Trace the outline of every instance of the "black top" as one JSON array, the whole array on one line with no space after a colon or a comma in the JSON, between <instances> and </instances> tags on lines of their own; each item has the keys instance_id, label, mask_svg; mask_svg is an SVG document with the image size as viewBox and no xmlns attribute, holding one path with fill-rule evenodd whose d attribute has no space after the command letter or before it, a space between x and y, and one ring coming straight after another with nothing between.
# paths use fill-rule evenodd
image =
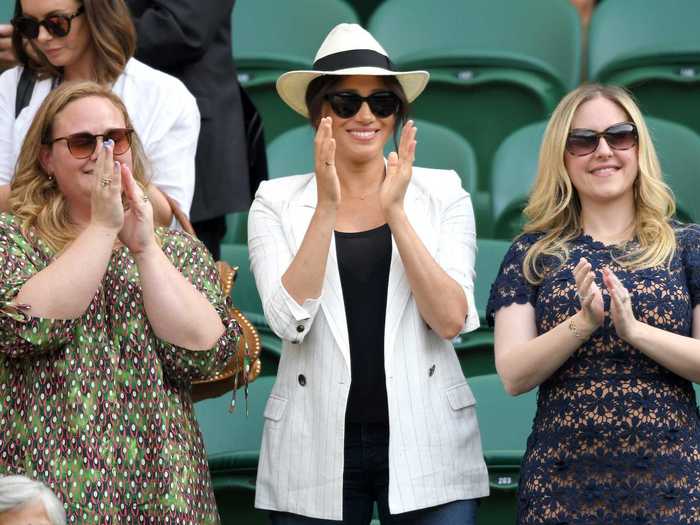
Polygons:
<instances>
[{"instance_id":1,"label":"black top","mask_svg":"<svg viewBox=\"0 0 700 525\"><path fill-rule=\"evenodd\" d=\"M384 364L384 335L389 272L392 249L390 228L386 224L371 230L354 233L335 232L336 250L349 336L352 380L346 412L346 421L356 423L379 422L388 423L388 408Z\"/></svg>"}]
</instances>

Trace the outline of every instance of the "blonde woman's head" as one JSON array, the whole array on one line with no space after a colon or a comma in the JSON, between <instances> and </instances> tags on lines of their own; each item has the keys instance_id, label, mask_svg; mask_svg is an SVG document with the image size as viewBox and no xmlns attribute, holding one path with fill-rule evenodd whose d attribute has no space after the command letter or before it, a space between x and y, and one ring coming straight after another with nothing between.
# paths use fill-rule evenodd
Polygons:
<instances>
[{"instance_id":1,"label":"blonde woman's head","mask_svg":"<svg viewBox=\"0 0 700 525\"><path fill-rule=\"evenodd\" d=\"M525 232L544 232L543 236L531 249L528 263L532 264L542 254L554 255L563 262L568 255L568 243L582 232L582 207L587 201L614 206L628 198L634 204L634 232L640 247L620 262L631 267L653 266L667 262L675 248L675 238L669 220L676 210L670 191L663 181L658 159L648 129L636 104L628 92L618 87L592 84L582 86L568 94L557 106L547 126L541 147L537 177L525 213L527 220ZM543 276L531 266L525 268L526 274L534 283Z\"/></svg>"}]
</instances>

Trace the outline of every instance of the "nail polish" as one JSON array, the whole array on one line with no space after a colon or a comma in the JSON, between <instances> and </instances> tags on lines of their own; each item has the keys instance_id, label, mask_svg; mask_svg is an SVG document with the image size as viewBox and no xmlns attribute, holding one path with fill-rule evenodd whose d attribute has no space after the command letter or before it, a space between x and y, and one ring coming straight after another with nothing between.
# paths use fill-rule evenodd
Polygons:
<instances>
[{"instance_id":1,"label":"nail polish","mask_svg":"<svg viewBox=\"0 0 700 525\"><path fill-rule=\"evenodd\" d=\"M112 139L108 139L103 142L103 147L107 148L108 147L112 147L114 146L114 142Z\"/></svg>"}]
</instances>

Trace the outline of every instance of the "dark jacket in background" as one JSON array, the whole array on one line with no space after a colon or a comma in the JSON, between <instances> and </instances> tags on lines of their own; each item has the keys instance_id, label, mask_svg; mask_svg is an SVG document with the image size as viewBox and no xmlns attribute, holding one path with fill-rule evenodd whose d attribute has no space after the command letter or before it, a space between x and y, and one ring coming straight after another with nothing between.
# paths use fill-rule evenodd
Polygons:
<instances>
[{"instance_id":1,"label":"dark jacket in background","mask_svg":"<svg viewBox=\"0 0 700 525\"><path fill-rule=\"evenodd\" d=\"M196 159L196 180L194 198L190 214L192 222L200 222L233 212L247 210L251 202L251 190L248 170L247 145L241 96L231 49L231 14L236 0L126 0L131 10L138 36L137 58L151 66L179 78L196 98L202 120Z\"/></svg>"}]
</instances>

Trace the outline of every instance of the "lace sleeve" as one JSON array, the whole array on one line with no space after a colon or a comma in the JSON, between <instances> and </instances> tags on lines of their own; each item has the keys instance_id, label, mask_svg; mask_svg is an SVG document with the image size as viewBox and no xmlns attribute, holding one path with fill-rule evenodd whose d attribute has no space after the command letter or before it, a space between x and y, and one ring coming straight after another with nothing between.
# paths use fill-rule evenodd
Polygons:
<instances>
[{"instance_id":1,"label":"lace sleeve","mask_svg":"<svg viewBox=\"0 0 700 525\"><path fill-rule=\"evenodd\" d=\"M508 306L514 303L535 305L537 287L529 283L526 279L523 272L523 262L528 250L534 241L534 234L522 236L515 240L504 257L497 276L491 287L486 313L486 318L490 327L494 327L495 314L500 308Z\"/></svg>"},{"instance_id":2,"label":"lace sleeve","mask_svg":"<svg viewBox=\"0 0 700 525\"><path fill-rule=\"evenodd\" d=\"M680 243L684 253L683 259L691 303L693 308L700 303L700 226L696 224L689 224L683 229Z\"/></svg>"}]
</instances>

